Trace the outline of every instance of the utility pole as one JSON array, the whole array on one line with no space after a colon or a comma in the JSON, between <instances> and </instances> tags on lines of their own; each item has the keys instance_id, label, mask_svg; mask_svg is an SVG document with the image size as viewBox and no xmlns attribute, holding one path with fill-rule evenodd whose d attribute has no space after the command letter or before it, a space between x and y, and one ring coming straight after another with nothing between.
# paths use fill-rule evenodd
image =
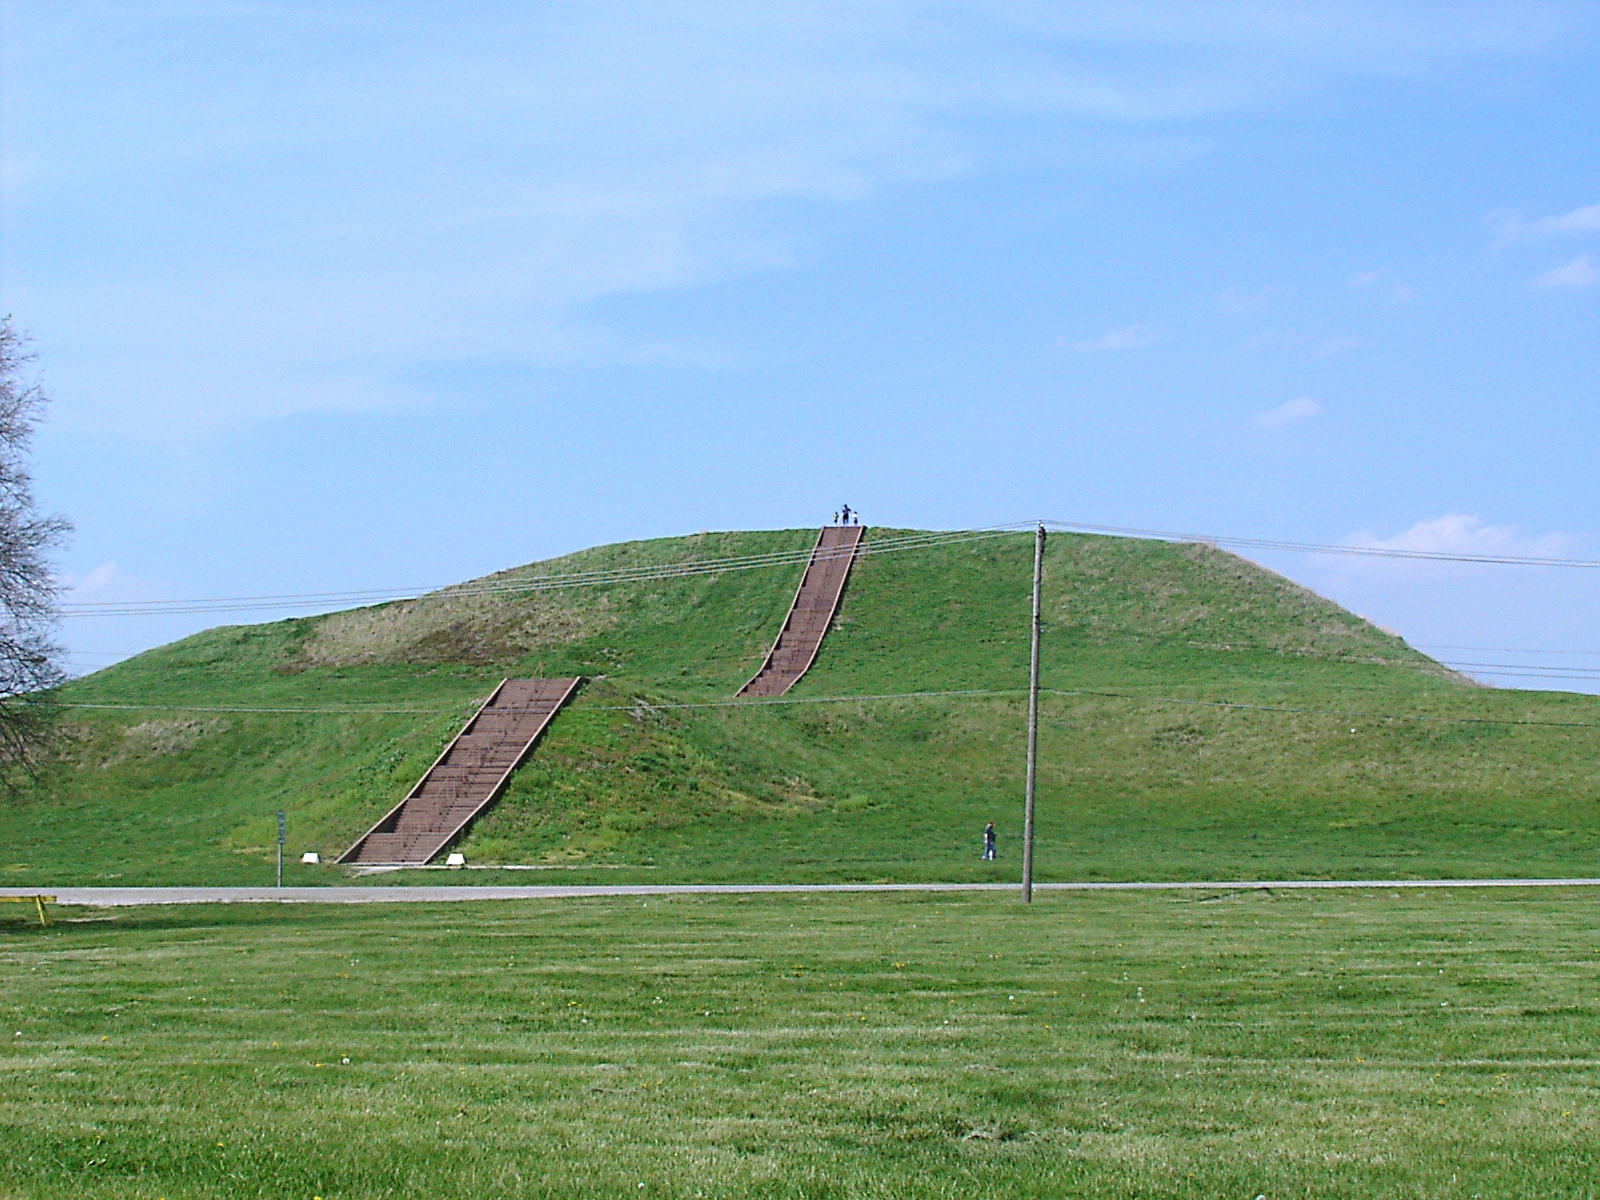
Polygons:
<instances>
[{"instance_id":1,"label":"utility pole","mask_svg":"<svg viewBox=\"0 0 1600 1200\"><path fill-rule=\"evenodd\" d=\"M280 809L277 813L277 848L276 886L281 889L283 872L283 849L286 839L286 813Z\"/></svg>"},{"instance_id":2,"label":"utility pole","mask_svg":"<svg viewBox=\"0 0 1600 1200\"><path fill-rule=\"evenodd\" d=\"M1026 904L1032 901L1035 797L1037 750L1040 650L1042 565L1046 534L1041 521L1036 528L1032 598L1031 652L1030 681L1028 710L1023 859L1022 899Z\"/></svg>"}]
</instances>

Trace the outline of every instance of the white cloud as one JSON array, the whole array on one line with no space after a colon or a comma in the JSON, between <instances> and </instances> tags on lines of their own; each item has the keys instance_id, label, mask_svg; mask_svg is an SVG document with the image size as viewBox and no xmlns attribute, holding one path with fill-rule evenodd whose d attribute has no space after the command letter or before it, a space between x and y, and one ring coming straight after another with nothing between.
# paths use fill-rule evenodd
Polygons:
<instances>
[{"instance_id":1,"label":"white cloud","mask_svg":"<svg viewBox=\"0 0 1600 1200\"><path fill-rule=\"evenodd\" d=\"M1498 226L1500 241L1521 240L1575 234L1600 232L1600 203L1580 207L1563 214L1527 221L1511 211L1493 214L1492 218Z\"/></svg>"},{"instance_id":2,"label":"white cloud","mask_svg":"<svg viewBox=\"0 0 1600 1200\"><path fill-rule=\"evenodd\" d=\"M1596 232L1600 232L1600 203L1578 208L1560 216L1545 218L1535 223L1534 228L1541 233L1558 234Z\"/></svg>"},{"instance_id":3,"label":"white cloud","mask_svg":"<svg viewBox=\"0 0 1600 1200\"><path fill-rule=\"evenodd\" d=\"M1370 339L1351 336L1335 336L1323 340L1315 345L1311 352L1313 358L1322 359L1370 344Z\"/></svg>"},{"instance_id":4,"label":"white cloud","mask_svg":"<svg viewBox=\"0 0 1600 1200\"><path fill-rule=\"evenodd\" d=\"M1310 419L1321 413L1322 407L1317 401L1309 397L1299 397L1290 400L1279 406L1258 416L1255 421L1256 426L1263 429L1278 429Z\"/></svg>"},{"instance_id":5,"label":"white cloud","mask_svg":"<svg viewBox=\"0 0 1600 1200\"><path fill-rule=\"evenodd\" d=\"M1573 21L1559 5L1416 8L1357 0L1304 7L1224 0L1209 5L969 4L672 4L396 6L379 4L294 5L185 0L147 5L14 5L7 17L5 179L9 298L51 348L59 425L158 437L312 410L406 404L414 395L397 380L418 363L496 356L537 363L606 362L656 353L598 325L595 304L786 268L805 257L802 207L856 202L891 189L990 170L996 141L973 131L1013 122L1050 129L1059 146L1146 145L1199 118L1272 104L1338 80L1539 51Z\"/></svg>"},{"instance_id":6,"label":"white cloud","mask_svg":"<svg viewBox=\"0 0 1600 1200\"><path fill-rule=\"evenodd\" d=\"M1111 330L1097 338L1077 342L1072 344L1072 349L1079 352L1116 351L1140 348L1153 342L1157 338L1157 333L1139 324Z\"/></svg>"},{"instance_id":7,"label":"white cloud","mask_svg":"<svg viewBox=\"0 0 1600 1200\"><path fill-rule=\"evenodd\" d=\"M1575 539L1558 531L1531 537L1514 525L1487 525L1478 517L1457 512L1420 522L1400 534L1387 538L1364 532L1353 534L1344 539L1346 545L1387 549L1470 555L1545 557L1571 557L1577 550ZM1368 559L1368 563L1384 561Z\"/></svg>"},{"instance_id":8,"label":"white cloud","mask_svg":"<svg viewBox=\"0 0 1600 1200\"><path fill-rule=\"evenodd\" d=\"M1223 310L1231 312L1239 312L1264 308L1279 289L1271 284L1254 291L1243 291L1234 287L1227 288L1218 297L1218 303Z\"/></svg>"},{"instance_id":9,"label":"white cloud","mask_svg":"<svg viewBox=\"0 0 1600 1200\"><path fill-rule=\"evenodd\" d=\"M1392 273L1388 266L1352 273L1346 280L1347 287L1363 289L1371 288L1390 279ZM1392 306L1406 305L1416 299L1417 293L1411 286L1403 283L1396 283L1389 291L1386 302Z\"/></svg>"},{"instance_id":10,"label":"white cloud","mask_svg":"<svg viewBox=\"0 0 1600 1200\"><path fill-rule=\"evenodd\" d=\"M1587 205L1560 216L1548 216L1532 223L1531 230L1537 235L1568 234L1600 234L1600 205Z\"/></svg>"},{"instance_id":11,"label":"white cloud","mask_svg":"<svg viewBox=\"0 0 1600 1200\"><path fill-rule=\"evenodd\" d=\"M71 600L79 602L107 598L112 593L123 592L127 578L114 561L108 561L80 575L68 573L62 576L60 581L68 591Z\"/></svg>"},{"instance_id":12,"label":"white cloud","mask_svg":"<svg viewBox=\"0 0 1600 1200\"><path fill-rule=\"evenodd\" d=\"M1583 289L1600 283L1600 268L1591 254L1583 254L1563 266L1546 271L1531 281L1530 286L1538 288Z\"/></svg>"}]
</instances>

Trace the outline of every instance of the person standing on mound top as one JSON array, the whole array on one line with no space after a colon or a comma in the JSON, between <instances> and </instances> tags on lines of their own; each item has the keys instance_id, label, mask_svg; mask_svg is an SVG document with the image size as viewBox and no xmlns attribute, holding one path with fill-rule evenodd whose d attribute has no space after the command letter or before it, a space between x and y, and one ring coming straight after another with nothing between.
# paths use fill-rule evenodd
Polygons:
<instances>
[{"instance_id":1,"label":"person standing on mound top","mask_svg":"<svg viewBox=\"0 0 1600 1200\"><path fill-rule=\"evenodd\" d=\"M996 859L996 835L994 823L990 821L986 825L983 832L984 840L983 860L991 861Z\"/></svg>"},{"instance_id":2,"label":"person standing on mound top","mask_svg":"<svg viewBox=\"0 0 1600 1200\"><path fill-rule=\"evenodd\" d=\"M851 510L846 503L841 510L842 524L847 525L850 523L851 515Z\"/></svg>"}]
</instances>

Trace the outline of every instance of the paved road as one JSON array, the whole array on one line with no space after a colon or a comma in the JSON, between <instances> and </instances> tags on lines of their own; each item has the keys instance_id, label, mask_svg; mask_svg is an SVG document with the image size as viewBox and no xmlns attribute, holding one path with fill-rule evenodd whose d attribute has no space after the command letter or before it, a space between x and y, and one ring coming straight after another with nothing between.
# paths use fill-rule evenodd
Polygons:
<instances>
[{"instance_id":1,"label":"paved road","mask_svg":"<svg viewBox=\"0 0 1600 1200\"><path fill-rule=\"evenodd\" d=\"M55 896L58 904L100 907L210 903L390 903L650 896L897 892L1018 892L1018 884L936 882L893 884L850 883L828 884L493 886L347 886L267 888L228 887L134 887L0 888L0 895L31 896L41 892ZM1600 878L1539 879L1117 882L1036 883L1035 891L1190 891L1600 887Z\"/></svg>"}]
</instances>

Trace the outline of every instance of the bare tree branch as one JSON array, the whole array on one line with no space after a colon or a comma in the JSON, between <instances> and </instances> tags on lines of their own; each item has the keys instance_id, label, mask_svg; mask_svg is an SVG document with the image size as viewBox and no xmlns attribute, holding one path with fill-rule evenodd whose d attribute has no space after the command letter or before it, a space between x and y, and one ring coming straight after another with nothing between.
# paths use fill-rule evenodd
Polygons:
<instances>
[{"instance_id":1,"label":"bare tree branch","mask_svg":"<svg viewBox=\"0 0 1600 1200\"><path fill-rule=\"evenodd\" d=\"M33 694L57 685L64 676L58 660L63 652L53 639L61 590L47 554L63 543L71 525L62 517L38 512L27 462L34 430L44 415L48 400L38 382L25 379L22 370L35 358L27 349L28 340L14 330L10 315L0 318L0 764L33 769L48 732L50 709L30 702Z\"/></svg>"}]
</instances>

